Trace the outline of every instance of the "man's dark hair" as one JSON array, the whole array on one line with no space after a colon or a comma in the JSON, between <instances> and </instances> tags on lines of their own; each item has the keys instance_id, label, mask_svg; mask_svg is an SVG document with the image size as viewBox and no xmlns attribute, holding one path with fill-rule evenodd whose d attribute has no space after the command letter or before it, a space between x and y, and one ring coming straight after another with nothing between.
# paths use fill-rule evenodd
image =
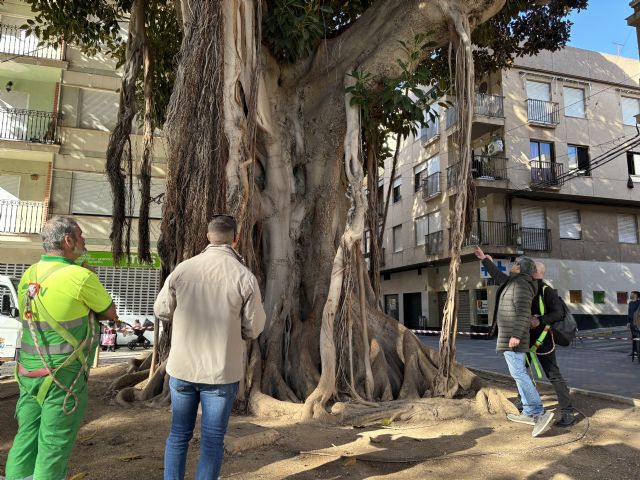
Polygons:
<instances>
[{"instance_id":1,"label":"man's dark hair","mask_svg":"<svg viewBox=\"0 0 640 480\"><path fill-rule=\"evenodd\" d=\"M212 238L213 242L218 243L231 243L235 238L237 225L234 217L227 215L215 215L208 225L208 232Z\"/></svg>"},{"instance_id":2,"label":"man's dark hair","mask_svg":"<svg viewBox=\"0 0 640 480\"><path fill-rule=\"evenodd\" d=\"M633 294L637 297L635 298L638 299L640 298L640 292L638 291L631 291L631 294Z\"/></svg>"}]
</instances>

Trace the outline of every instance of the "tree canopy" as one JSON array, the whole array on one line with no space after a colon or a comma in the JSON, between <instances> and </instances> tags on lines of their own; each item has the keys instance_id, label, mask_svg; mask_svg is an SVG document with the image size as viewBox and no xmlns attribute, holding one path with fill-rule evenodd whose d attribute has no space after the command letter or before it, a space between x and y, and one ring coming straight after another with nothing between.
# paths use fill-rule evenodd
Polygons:
<instances>
[{"instance_id":1,"label":"tree canopy","mask_svg":"<svg viewBox=\"0 0 640 480\"><path fill-rule=\"evenodd\" d=\"M571 25L568 15L571 11L587 8L588 0L508 0L502 10L494 17L474 30L472 37L476 70L480 74L510 67L515 58L545 50L553 51L563 48L569 40ZM47 0L26 0L35 15L26 25L45 42L55 45L62 41L76 45L89 55L104 53L112 56L119 66L124 65L126 36L123 32L131 12L133 0L71 0L63 2L51 2ZM264 0L262 41L280 63L293 63L312 56L321 39L336 37L349 28L374 2L384 0ZM162 125L174 80L181 39L180 0L153 0L145 3L145 22L154 57L154 88L156 124ZM422 76L449 82L448 58L446 49L438 48L421 66ZM137 90L143 92L141 79ZM426 42L424 48L434 48ZM407 126L396 125L400 130ZM416 111L416 121L421 114ZM393 133L401 133L392 127Z\"/></svg>"}]
</instances>

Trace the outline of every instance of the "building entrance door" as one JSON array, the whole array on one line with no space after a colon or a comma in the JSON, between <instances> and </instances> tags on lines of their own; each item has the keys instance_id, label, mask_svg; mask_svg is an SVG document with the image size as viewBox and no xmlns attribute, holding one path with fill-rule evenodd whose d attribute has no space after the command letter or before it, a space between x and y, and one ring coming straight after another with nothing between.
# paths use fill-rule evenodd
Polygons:
<instances>
[{"instance_id":1,"label":"building entrance door","mask_svg":"<svg viewBox=\"0 0 640 480\"><path fill-rule=\"evenodd\" d=\"M403 305L404 309L403 318L405 326L410 329L415 329L419 328L419 318L422 314L421 293L407 293L403 294Z\"/></svg>"}]
</instances>

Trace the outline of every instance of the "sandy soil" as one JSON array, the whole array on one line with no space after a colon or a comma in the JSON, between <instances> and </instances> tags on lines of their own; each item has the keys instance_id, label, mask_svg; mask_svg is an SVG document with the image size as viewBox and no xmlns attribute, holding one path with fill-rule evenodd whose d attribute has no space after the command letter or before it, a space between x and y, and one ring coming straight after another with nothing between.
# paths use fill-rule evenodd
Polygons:
<instances>
[{"instance_id":1,"label":"sandy soil","mask_svg":"<svg viewBox=\"0 0 640 480\"><path fill-rule=\"evenodd\" d=\"M228 434L241 442L250 435L274 429L279 433L279 439L239 454L226 455L221 478L246 479L351 479L398 479L407 480L433 478L506 480L511 479L637 479L640 471L640 415L637 408L583 396L574 396L574 405L587 416L569 429L554 428L541 438L531 438L531 426L512 423L496 416L479 415L472 399L449 401L438 399L422 400L420 412L409 421L379 421L369 425L331 425L316 423L301 423L292 418L266 419L244 416L232 416ZM169 427L169 409L153 410L139 406L126 409L115 405L105 393L109 382L125 368L122 364L97 369L91 374L90 405L70 463L70 474L73 479L107 480L161 479L164 443ZM0 476L4 470L7 453L16 429L13 413L17 396L17 387L12 380L0 381ZM196 430L189 456L187 478L194 478L199 436ZM491 385L514 397L515 391L512 385L494 378ZM550 390L542 390L545 403L550 409L556 405Z\"/></svg>"}]
</instances>

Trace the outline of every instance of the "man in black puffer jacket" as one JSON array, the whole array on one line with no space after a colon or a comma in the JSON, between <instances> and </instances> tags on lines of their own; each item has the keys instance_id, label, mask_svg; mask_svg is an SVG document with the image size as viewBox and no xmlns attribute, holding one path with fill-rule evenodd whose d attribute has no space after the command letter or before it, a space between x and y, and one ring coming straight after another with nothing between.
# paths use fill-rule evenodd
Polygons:
<instances>
[{"instance_id":1,"label":"man in black puffer jacket","mask_svg":"<svg viewBox=\"0 0 640 480\"><path fill-rule=\"evenodd\" d=\"M497 351L502 351L511 375L515 382L523 404L523 413L519 415L510 414L506 417L511 421L533 425L532 437L537 437L548 429L553 419L553 412L545 412L543 404L534 384L528 374L525 362L526 353L529 349L531 308L532 302L537 292L537 283L533 280L532 275L535 271L535 264L533 260L527 257L520 257L511 268L510 276L502 273L492 261L491 257L484 254L481 248L476 245L475 253L494 280L500 286L496 294L496 306L494 312L494 322L498 327Z\"/></svg>"}]
</instances>

